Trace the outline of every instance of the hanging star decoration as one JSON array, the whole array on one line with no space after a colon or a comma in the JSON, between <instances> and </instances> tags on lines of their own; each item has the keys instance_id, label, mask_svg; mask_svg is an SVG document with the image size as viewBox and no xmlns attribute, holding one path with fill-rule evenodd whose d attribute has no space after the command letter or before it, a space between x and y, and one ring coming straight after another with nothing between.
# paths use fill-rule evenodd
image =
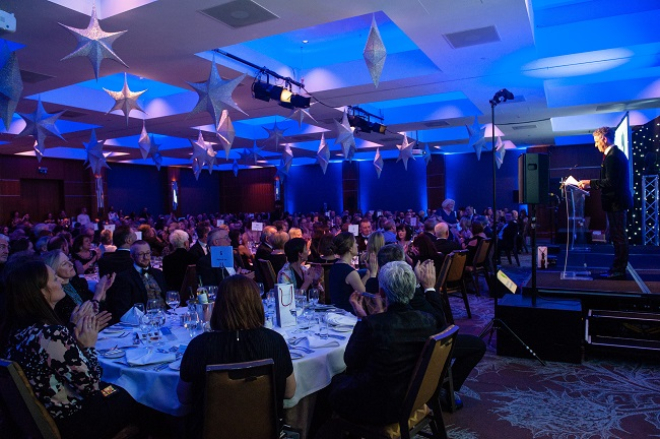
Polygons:
<instances>
[{"instance_id":1,"label":"hanging star decoration","mask_svg":"<svg viewBox=\"0 0 660 439\"><path fill-rule=\"evenodd\" d=\"M236 178L239 170L239 166L236 160L234 160L232 168L233 172Z\"/></svg>"},{"instance_id":2,"label":"hanging star decoration","mask_svg":"<svg viewBox=\"0 0 660 439\"><path fill-rule=\"evenodd\" d=\"M97 16L95 6L93 6L89 24L86 29L81 29L72 27L59 23L62 26L70 31L79 43L73 52L62 59L62 61L72 58L81 56L89 59L93 66L96 80L98 80L101 63L102 59L112 59L128 67L117 55L112 49L112 45L117 38L124 34L127 30L116 32L106 32L101 29Z\"/></svg>"},{"instance_id":3,"label":"hanging star decoration","mask_svg":"<svg viewBox=\"0 0 660 439\"><path fill-rule=\"evenodd\" d=\"M432 157L431 150L428 144L429 143L425 143L424 150L424 159L427 167L432 160Z\"/></svg>"},{"instance_id":4,"label":"hanging star decoration","mask_svg":"<svg viewBox=\"0 0 660 439\"><path fill-rule=\"evenodd\" d=\"M56 120L65 112L63 111L58 113L50 114L46 113L41 101L39 96L37 103L37 107L34 113L28 114L18 113L24 120L26 124L25 128L17 136L32 135L37 142L38 149L43 153L45 150L45 140L46 136L56 136L63 140L64 140L56 126Z\"/></svg>"},{"instance_id":5,"label":"hanging star decoration","mask_svg":"<svg viewBox=\"0 0 660 439\"><path fill-rule=\"evenodd\" d=\"M363 56L373 82L376 87L378 87L380 78L382 73L387 55L387 52L382 39L374 17L372 17L372 22L367 41L363 52Z\"/></svg>"},{"instance_id":6,"label":"hanging star decoration","mask_svg":"<svg viewBox=\"0 0 660 439\"><path fill-rule=\"evenodd\" d=\"M127 83L127 75L125 72L124 84L122 90L118 91L113 91L103 88L103 90L109 94L115 101L114 105L106 114L120 109L124 114L126 118L126 125L128 126L129 115L131 110L136 110L146 114L137 102L138 98L147 91L147 89L136 92L130 90Z\"/></svg>"},{"instance_id":7,"label":"hanging star decoration","mask_svg":"<svg viewBox=\"0 0 660 439\"><path fill-rule=\"evenodd\" d=\"M248 164L250 161L252 156L249 149L243 149L243 151L239 153L239 161L244 162L242 163Z\"/></svg>"},{"instance_id":8,"label":"hanging star decoration","mask_svg":"<svg viewBox=\"0 0 660 439\"><path fill-rule=\"evenodd\" d=\"M37 140L36 142L36 139L33 146L33 150L35 151L35 155L39 163L40 163L43 157L45 152L45 148L43 145L39 145Z\"/></svg>"},{"instance_id":9,"label":"hanging star decoration","mask_svg":"<svg viewBox=\"0 0 660 439\"><path fill-rule=\"evenodd\" d=\"M6 130L8 130L11 122L23 89L23 84L21 76L16 53L10 51L8 44L4 41L0 56L0 65L3 65L0 69L0 117L3 120Z\"/></svg>"},{"instance_id":10,"label":"hanging star decoration","mask_svg":"<svg viewBox=\"0 0 660 439\"><path fill-rule=\"evenodd\" d=\"M284 132L288 129L279 129L278 124L277 126L277 121L275 121L272 129L269 129L263 126L262 128L267 131L269 135L265 142L272 140L274 140L275 150L277 151L280 144L280 141L284 139Z\"/></svg>"},{"instance_id":11,"label":"hanging star decoration","mask_svg":"<svg viewBox=\"0 0 660 439\"><path fill-rule=\"evenodd\" d=\"M200 164L199 160L196 158L194 158L192 162L192 166L191 167L193 171L195 177L198 182L199 177L201 173L202 167Z\"/></svg>"},{"instance_id":12,"label":"hanging star decoration","mask_svg":"<svg viewBox=\"0 0 660 439\"><path fill-rule=\"evenodd\" d=\"M198 83L187 82L197 93L199 98L197 104L190 113L190 115L205 111L211 115L214 121L214 126L218 128L223 110L230 107L247 115L238 105L233 99L232 95L235 89L247 75L245 74L231 80L222 80L217 70L215 62L213 58L209 77L207 81Z\"/></svg>"},{"instance_id":13,"label":"hanging star decoration","mask_svg":"<svg viewBox=\"0 0 660 439\"><path fill-rule=\"evenodd\" d=\"M257 160L263 159L263 156L261 155L262 149L257 146L256 138L253 142L253 146L250 151L250 156L253 161L256 165Z\"/></svg>"},{"instance_id":14,"label":"hanging star decoration","mask_svg":"<svg viewBox=\"0 0 660 439\"><path fill-rule=\"evenodd\" d=\"M232 145L235 138L235 130L228 112L228 110L223 110L219 124L217 127L216 133L225 152L227 161L229 158L229 153Z\"/></svg>"},{"instance_id":15,"label":"hanging star decoration","mask_svg":"<svg viewBox=\"0 0 660 439\"><path fill-rule=\"evenodd\" d=\"M380 153L380 151L378 147L373 163L377 173L378 178L380 178L382 170L384 165L384 161Z\"/></svg>"},{"instance_id":16,"label":"hanging star decoration","mask_svg":"<svg viewBox=\"0 0 660 439\"><path fill-rule=\"evenodd\" d=\"M497 142L496 142L494 151L496 164L497 164L497 168L499 169L503 163L503 161L506 151L505 145L502 141L501 137L497 137Z\"/></svg>"},{"instance_id":17,"label":"hanging star decoration","mask_svg":"<svg viewBox=\"0 0 660 439\"><path fill-rule=\"evenodd\" d=\"M103 152L104 141L98 141L94 128L92 130L89 143L84 143L87 154L87 157L84 163L91 169L94 175L100 175L103 167L110 169L106 161L106 157Z\"/></svg>"},{"instance_id":18,"label":"hanging star decoration","mask_svg":"<svg viewBox=\"0 0 660 439\"><path fill-rule=\"evenodd\" d=\"M138 142L139 147L143 159L146 159L151 151L151 139L146 129L145 123L143 120L143 126Z\"/></svg>"},{"instance_id":19,"label":"hanging star decoration","mask_svg":"<svg viewBox=\"0 0 660 439\"><path fill-rule=\"evenodd\" d=\"M354 128L350 126L346 112L345 110L341 122L335 120L335 124L337 128L337 136L335 140L335 144L340 144L344 158L348 160L352 159L356 146L354 136Z\"/></svg>"},{"instance_id":20,"label":"hanging star decoration","mask_svg":"<svg viewBox=\"0 0 660 439\"><path fill-rule=\"evenodd\" d=\"M162 164L163 158L159 151L160 144L156 144L152 134L150 137L151 141L151 145L150 154L156 166L158 171L160 171Z\"/></svg>"},{"instance_id":21,"label":"hanging star decoration","mask_svg":"<svg viewBox=\"0 0 660 439\"><path fill-rule=\"evenodd\" d=\"M193 150L193 165L196 160L201 170L206 165L211 175L212 173L216 158L217 152L214 150L212 145L204 140L201 130L200 130L196 141L190 140Z\"/></svg>"},{"instance_id":22,"label":"hanging star decoration","mask_svg":"<svg viewBox=\"0 0 660 439\"><path fill-rule=\"evenodd\" d=\"M289 145L286 145L285 149L282 155L281 162L282 163L287 174L288 175L293 159L293 154L291 149Z\"/></svg>"},{"instance_id":23,"label":"hanging star decoration","mask_svg":"<svg viewBox=\"0 0 660 439\"><path fill-rule=\"evenodd\" d=\"M479 124L477 116L475 116L473 126L466 126L469 136L468 147L473 147L476 153L478 161L480 160L482 149L483 151L485 141L484 136L484 128L486 127Z\"/></svg>"},{"instance_id":24,"label":"hanging star decoration","mask_svg":"<svg viewBox=\"0 0 660 439\"><path fill-rule=\"evenodd\" d=\"M322 133L322 137L320 143L317 154L317 161L323 171L324 176L325 175L329 162L330 156L330 152L329 147L326 142L324 137L324 133Z\"/></svg>"},{"instance_id":25,"label":"hanging star decoration","mask_svg":"<svg viewBox=\"0 0 660 439\"><path fill-rule=\"evenodd\" d=\"M213 144L208 143L207 146L206 158L207 168L209 172L211 175L215 165L215 164L217 153L214 149L212 145Z\"/></svg>"},{"instance_id":26,"label":"hanging star decoration","mask_svg":"<svg viewBox=\"0 0 660 439\"><path fill-rule=\"evenodd\" d=\"M407 137L405 133L402 135L404 136L403 141L401 145L397 144L397 148L399 149L399 155L396 162L403 161L405 170L407 170L407 163L409 158L415 159L412 154L413 146L415 145L416 141L409 142Z\"/></svg>"},{"instance_id":27,"label":"hanging star decoration","mask_svg":"<svg viewBox=\"0 0 660 439\"><path fill-rule=\"evenodd\" d=\"M315 118L310 113L311 106L315 105L317 103L311 103L309 108L297 108L293 109L287 119L297 120L299 124L299 127L302 127L303 119L304 121L305 116L312 120L312 121L317 122Z\"/></svg>"}]
</instances>

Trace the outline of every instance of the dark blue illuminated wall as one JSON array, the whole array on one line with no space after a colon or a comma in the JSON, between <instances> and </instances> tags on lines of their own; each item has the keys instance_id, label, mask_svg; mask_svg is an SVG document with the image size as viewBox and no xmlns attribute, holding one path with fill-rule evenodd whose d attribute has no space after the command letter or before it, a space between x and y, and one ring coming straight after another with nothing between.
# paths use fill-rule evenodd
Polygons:
<instances>
[{"instance_id":1,"label":"dark blue illuminated wall","mask_svg":"<svg viewBox=\"0 0 660 439\"><path fill-rule=\"evenodd\" d=\"M457 206L473 205L480 214L483 209L492 205L492 154L488 152L482 152L481 160L477 160L476 154L463 154L445 155L446 171L446 191L447 197L455 200ZM502 166L497 171L497 208L518 209L518 203L513 201L513 191L518 189L517 173L518 163L518 156L524 152L516 150L507 150Z\"/></svg>"},{"instance_id":2,"label":"dark blue illuminated wall","mask_svg":"<svg viewBox=\"0 0 660 439\"><path fill-rule=\"evenodd\" d=\"M190 168L181 170L179 178L179 199L180 211L183 213L191 213L195 214L202 213L213 213L219 211L220 188L220 183L221 173L217 171L210 175L205 168L202 172L198 180L195 179L194 174Z\"/></svg>"},{"instance_id":3,"label":"dark blue illuminated wall","mask_svg":"<svg viewBox=\"0 0 660 439\"><path fill-rule=\"evenodd\" d=\"M122 209L125 214L132 212L139 213L145 206L153 215L169 211L166 205L167 193L164 185L167 173L165 167L158 171L155 166L146 166L127 164L112 164L106 175L107 180L106 211L110 206L114 206L116 210Z\"/></svg>"},{"instance_id":4,"label":"dark blue illuminated wall","mask_svg":"<svg viewBox=\"0 0 660 439\"><path fill-rule=\"evenodd\" d=\"M303 212L320 211L324 202L328 204L329 209L343 211L342 192L342 163L330 163L327 168L325 176L320 166L316 165L296 166L291 167L284 186L285 209L289 212Z\"/></svg>"},{"instance_id":5,"label":"dark blue illuminated wall","mask_svg":"<svg viewBox=\"0 0 660 439\"><path fill-rule=\"evenodd\" d=\"M416 211L422 209L427 210L426 164L423 159L419 158L415 160L409 159L406 171L402 162L396 162L396 160L385 160L380 180L371 161L359 162L359 207L364 212L371 210L403 210L412 209Z\"/></svg>"}]
</instances>

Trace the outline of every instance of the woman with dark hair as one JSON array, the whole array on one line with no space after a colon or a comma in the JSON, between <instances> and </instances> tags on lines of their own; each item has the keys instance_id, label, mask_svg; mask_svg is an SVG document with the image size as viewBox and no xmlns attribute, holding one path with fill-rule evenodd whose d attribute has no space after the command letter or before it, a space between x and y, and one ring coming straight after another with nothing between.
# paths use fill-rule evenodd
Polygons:
<instances>
[{"instance_id":1,"label":"woman with dark hair","mask_svg":"<svg viewBox=\"0 0 660 439\"><path fill-rule=\"evenodd\" d=\"M244 245L240 243L241 234L240 230L235 229L229 231L229 236L231 244L234 250L234 256L240 259L240 267L252 270L253 264L253 255L251 251Z\"/></svg>"},{"instance_id":2,"label":"woman with dark hair","mask_svg":"<svg viewBox=\"0 0 660 439\"><path fill-rule=\"evenodd\" d=\"M357 243L353 234L349 232L342 232L333 239L332 246L334 253L339 257L331 269L329 275L329 292L332 303L337 307L347 311L362 314L362 306L354 308L350 301L359 299L359 294L366 291L364 284L371 277L377 277L377 259L373 254L368 261L369 267L366 271L365 275L361 278L358 272L352 265L353 258L358 255ZM357 292L357 296L353 294Z\"/></svg>"},{"instance_id":3,"label":"woman with dark hair","mask_svg":"<svg viewBox=\"0 0 660 439\"><path fill-rule=\"evenodd\" d=\"M408 247L412 238L412 228L405 223L400 223L396 228L397 243L406 251L408 250Z\"/></svg>"},{"instance_id":4,"label":"woman with dark hair","mask_svg":"<svg viewBox=\"0 0 660 439\"><path fill-rule=\"evenodd\" d=\"M309 268L303 265L307 260L310 253L306 240L302 238L293 238L286 242L284 249L287 261L278 274L277 279L277 283L289 283L294 285L294 289L302 289L306 291L309 287L315 285L317 288L322 272L321 266L316 265Z\"/></svg>"},{"instance_id":5,"label":"woman with dark hair","mask_svg":"<svg viewBox=\"0 0 660 439\"><path fill-rule=\"evenodd\" d=\"M74 239L72 248L71 249L71 258L75 266L77 274L84 274L93 272L95 263L100 257L100 253L91 249L91 238L87 235L82 233Z\"/></svg>"},{"instance_id":6,"label":"woman with dark hair","mask_svg":"<svg viewBox=\"0 0 660 439\"><path fill-rule=\"evenodd\" d=\"M444 260L444 255L443 255L437 251L431 238L426 233L421 233L415 237L410 247L410 251L406 254L412 259L412 266L415 267L418 262L422 262L429 259L433 260L437 271L441 268L442 263Z\"/></svg>"},{"instance_id":7,"label":"woman with dark hair","mask_svg":"<svg viewBox=\"0 0 660 439\"><path fill-rule=\"evenodd\" d=\"M129 422L135 410L135 403L127 392L116 386L111 398L104 397L101 391L107 386L100 381L101 371L94 346L99 332L106 325L97 316L89 314L80 319L74 330L70 331L56 315L54 308L65 296L61 283L54 270L40 261L32 260L13 267L5 276L6 306L0 332L0 352L3 357L16 362L21 366L36 396L53 418L63 438L111 438Z\"/></svg>"},{"instance_id":8,"label":"woman with dark hair","mask_svg":"<svg viewBox=\"0 0 660 439\"><path fill-rule=\"evenodd\" d=\"M187 437L197 438L202 436L206 365L223 364L269 359L273 359L275 367L275 386L277 393L278 415L283 417L283 399L292 398L295 392L296 384L290 353L282 335L263 326L265 319L263 306L258 287L254 281L242 275L235 275L226 278L220 283L210 323L212 331L204 333L191 340L181 361L180 378L177 390L178 397L183 404L192 405L193 409L188 420Z\"/></svg>"}]
</instances>

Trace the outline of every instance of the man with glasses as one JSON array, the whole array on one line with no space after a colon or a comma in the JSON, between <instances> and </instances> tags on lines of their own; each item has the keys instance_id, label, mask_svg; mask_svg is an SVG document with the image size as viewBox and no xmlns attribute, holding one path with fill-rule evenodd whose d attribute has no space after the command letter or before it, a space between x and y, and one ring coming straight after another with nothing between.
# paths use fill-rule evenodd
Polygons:
<instances>
[{"instance_id":1,"label":"man with glasses","mask_svg":"<svg viewBox=\"0 0 660 439\"><path fill-rule=\"evenodd\" d=\"M133 243L130 248L130 252L133 263L133 267L118 274L113 285L108 291L106 300L108 311L112 313L114 322L118 321L136 303L142 303L146 304L149 300L156 299L163 301L164 307L164 295L167 290L164 276L161 270L151 267L151 248L147 242L140 240Z\"/></svg>"},{"instance_id":2,"label":"man with glasses","mask_svg":"<svg viewBox=\"0 0 660 439\"><path fill-rule=\"evenodd\" d=\"M201 278L203 285L210 285L217 286L228 274L224 267L212 267L211 250L212 247L221 246L231 246L231 241L228 235L228 231L223 229L213 229L208 235L207 243L209 248L208 254L202 257L197 261L196 268L197 275Z\"/></svg>"},{"instance_id":3,"label":"man with glasses","mask_svg":"<svg viewBox=\"0 0 660 439\"><path fill-rule=\"evenodd\" d=\"M10 249L9 242L9 238L1 233L0 235L0 272L1 274L7 261Z\"/></svg>"}]
</instances>

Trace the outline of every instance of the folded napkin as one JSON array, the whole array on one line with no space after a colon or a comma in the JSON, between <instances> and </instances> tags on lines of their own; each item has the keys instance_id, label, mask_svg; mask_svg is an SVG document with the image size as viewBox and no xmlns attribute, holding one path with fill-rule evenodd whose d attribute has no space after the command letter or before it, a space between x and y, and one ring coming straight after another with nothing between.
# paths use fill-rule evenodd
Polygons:
<instances>
[{"instance_id":1,"label":"folded napkin","mask_svg":"<svg viewBox=\"0 0 660 439\"><path fill-rule=\"evenodd\" d=\"M354 326L357 322L357 318L352 315L345 315L333 313L329 313L327 317L327 322L332 325L347 325Z\"/></svg>"},{"instance_id":2,"label":"folded napkin","mask_svg":"<svg viewBox=\"0 0 660 439\"><path fill-rule=\"evenodd\" d=\"M308 339L308 342L309 348L314 349L328 348L335 347L339 347L340 345L338 341L336 340L320 340Z\"/></svg>"},{"instance_id":3,"label":"folded napkin","mask_svg":"<svg viewBox=\"0 0 660 439\"><path fill-rule=\"evenodd\" d=\"M130 366L137 366L160 363L171 362L176 361L176 352L157 350L159 349L139 348L131 349L126 351L126 360Z\"/></svg>"},{"instance_id":4,"label":"folded napkin","mask_svg":"<svg viewBox=\"0 0 660 439\"><path fill-rule=\"evenodd\" d=\"M144 314L143 312L134 307L130 308L120 319L120 321L127 324L136 326L140 324L140 319Z\"/></svg>"}]
</instances>

